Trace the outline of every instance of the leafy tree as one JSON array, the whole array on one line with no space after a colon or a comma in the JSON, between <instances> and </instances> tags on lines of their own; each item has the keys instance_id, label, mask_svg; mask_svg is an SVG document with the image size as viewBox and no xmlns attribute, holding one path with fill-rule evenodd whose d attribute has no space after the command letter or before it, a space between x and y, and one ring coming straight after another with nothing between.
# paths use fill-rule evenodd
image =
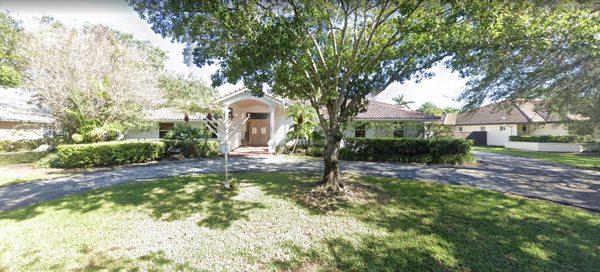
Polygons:
<instances>
[{"instance_id":1,"label":"leafy tree","mask_svg":"<svg viewBox=\"0 0 600 272\"><path fill-rule=\"evenodd\" d=\"M33 92L35 98L41 106L48 108L56 121L59 129L69 136L75 133L83 136L77 138L87 142L85 134L97 128L110 127L135 128L144 123L145 110L154 107L161 95L157 87L166 54L148 43L136 40L131 36L100 25L91 25L78 29L68 27L58 22L46 19L36 31L26 33L20 51L26 66L24 81L25 88ZM87 137L91 140L98 137ZM110 129L105 130L110 133Z\"/></svg>"},{"instance_id":2,"label":"leafy tree","mask_svg":"<svg viewBox=\"0 0 600 272\"><path fill-rule=\"evenodd\" d=\"M600 1L538 1L537 14L516 17L503 15L494 20L488 18L482 22L492 28L492 33L483 40L479 40L469 54L457 55L452 61L452 67L469 79L466 90L461 94L461 99L467 103L466 109L472 109L479 106L487 99L494 101L510 100L515 103L540 99L544 101L543 109L564 116L578 114L587 119L587 125L600 130L600 63L600 12ZM523 13L515 7L512 12Z\"/></svg>"},{"instance_id":3,"label":"leafy tree","mask_svg":"<svg viewBox=\"0 0 600 272\"><path fill-rule=\"evenodd\" d=\"M287 110L287 116L291 118L294 122L292 129L288 134L288 138L294 139L294 143L292 153L294 153L297 145L298 140L303 139L301 140L311 141L314 135L314 131L318 124L317 121L317 115L314 109L311 107L297 103L290 106Z\"/></svg>"},{"instance_id":4,"label":"leafy tree","mask_svg":"<svg viewBox=\"0 0 600 272\"><path fill-rule=\"evenodd\" d=\"M397 105L402 106L408 108L410 108L409 105L415 103L414 101L409 101L405 100L404 95L397 95L399 96L395 97L392 99Z\"/></svg>"},{"instance_id":5,"label":"leafy tree","mask_svg":"<svg viewBox=\"0 0 600 272\"><path fill-rule=\"evenodd\" d=\"M443 109L431 102L426 102L422 104L416 111L425 114L438 116L441 115L443 113Z\"/></svg>"},{"instance_id":6,"label":"leafy tree","mask_svg":"<svg viewBox=\"0 0 600 272\"><path fill-rule=\"evenodd\" d=\"M459 109L451 107L445 107L442 109L442 113L456 113L460 111Z\"/></svg>"},{"instance_id":7,"label":"leafy tree","mask_svg":"<svg viewBox=\"0 0 600 272\"><path fill-rule=\"evenodd\" d=\"M0 87L16 87L21 84L20 64L20 58L16 50L18 44L22 37L22 30L18 22L7 13L0 11Z\"/></svg>"},{"instance_id":8,"label":"leafy tree","mask_svg":"<svg viewBox=\"0 0 600 272\"><path fill-rule=\"evenodd\" d=\"M380 93L392 83L432 76L426 71L438 62L443 61L467 75L477 75L488 59L499 59L497 41L516 40L505 44L527 45L521 41L530 33L544 32L549 27L535 24L533 28L524 23L533 17L542 18L548 14L563 13L585 15L589 10L580 11L557 0L549 2L511 1L299 1L292 0L284 1L173 1L128 0L134 9L151 24L156 32L189 45L186 51L191 55L195 64L201 66L218 63L221 67L212 77L214 85L241 81L256 94L261 95L265 86L274 93L288 98L306 101L315 109L327 141L324 156L325 170L322 182L325 188L334 191L343 191L343 183L339 177L338 155L343 134L341 128L359 112L366 109L367 95ZM561 32L571 33L572 40L578 38L579 28L561 23ZM545 65L515 66L514 73L543 69ZM503 27L514 21L524 22L514 28ZM525 57L517 47L512 53L521 57ZM571 15L565 19L573 23L579 20ZM485 88L474 92L486 95ZM554 21L547 21L547 25L553 25ZM490 79L497 75L489 73Z\"/></svg>"},{"instance_id":9,"label":"leafy tree","mask_svg":"<svg viewBox=\"0 0 600 272\"><path fill-rule=\"evenodd\" d=\"M402 93L401 95L397 96L391 99L396 103L396 105L404 107L408 109L410 109L410 107L408 105L415 103L415 101L408 101L404 99L404 95Z\"/></svg>"},{"instance_id":10,"label":"leafy tree","mask_svg":"<svg viewBox=\"0 0 600 272\"><path fill-rule=\"evenodd\" d=\"M442 108L438 106L431 102L425 102L415 111L429 115L440 116L445 113L454 113L459 111L458 109L451 107L446 107Z\"/></svg>"},{"instance_id":11,"label":"leafy tree","mask_svg":"<svg viewBox=\"0 0 600 272\"><path fill-rule=\"evenodd\" d=\"M182 113L188 135L189 144L190 150L189 155L194 156L199 155L199 150L197 150L196 138L193 134L195 130L189 125L189 115L196 113L208 113L213 110L211 104L213 98L215 94L215 90L199 79L195 78L191 75L188 78L181 75L175 76L166 76L160 79L160 86L163 91L166 101L164 106L174 108ZM209 133L204 133L205 137L205 143L203 152L206 152L206 142L208 141Z\"/></svg>"}]
</instances>

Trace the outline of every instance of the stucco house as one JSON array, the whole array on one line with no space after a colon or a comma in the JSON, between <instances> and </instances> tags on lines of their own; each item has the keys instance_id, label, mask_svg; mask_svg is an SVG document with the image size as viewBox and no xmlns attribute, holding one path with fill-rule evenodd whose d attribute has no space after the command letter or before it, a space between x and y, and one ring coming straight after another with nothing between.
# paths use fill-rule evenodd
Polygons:
<instances>
[{"instance_id":1,"label":"stucco house","mask_svg":"<svg viewBox=\"0 0 600 272\"><path fill-rule=\"evenodd\" d=\"M214 102L222 107L224 112L228 112L225 118L234 118L249 117L248 121L237 130L230 139L229 149L233 150L241 146L250 146L267 147L270 153L274 153L277 145L285 144L287 135L293 124L293 119L286 117L286 108L291 104L289 100L269 94L265 94L261 97L254 96L248 89L244 88L217 97ZM439 122L439 117L420 114L403 107L375 101L371 101L366 111L359 114L354 120L379 122L384 121L406 121ZM165 133L177 123L183 123L183 115L166 109L150 113L149 120L158 123L153 130L138 132L128 133L126 138L133 139L150 139L163 137ZM348 136L365 137L372 137L381 136L375 131L351 127L344 133ZM190 116L191 125L200 124L204 120L203 116Z\"/></svg>"},{"instance_id":2,"label":"stucco house","mask_svg":"<svg viewBox=\"0 0 600 272\"><path fill-rule=\"evenodd\" d=\"M53 120L49 112L39 108L31 102L31 95L21 89L7 88L0 88L0 140L6 140L10 141L38 139L50 135L53 130Z\"/></svg>"},{"instance_id":3,"label":"stucco house","mask_svg":"<svg viewBox=\"0 0 600 272\"><path fill-rule=\"evenodd\" d=\"M568 135L569 131L568 127L559 116L549 113L543 109L539 103L531 102L525 102L516 104L505 101L491 104L483 106L472 112L452 113L442 115L442 123L451 127L454 137L461 138L471 137L479 144L498 146L504 146L511 135Z\"/></svg>"}]
</instances>

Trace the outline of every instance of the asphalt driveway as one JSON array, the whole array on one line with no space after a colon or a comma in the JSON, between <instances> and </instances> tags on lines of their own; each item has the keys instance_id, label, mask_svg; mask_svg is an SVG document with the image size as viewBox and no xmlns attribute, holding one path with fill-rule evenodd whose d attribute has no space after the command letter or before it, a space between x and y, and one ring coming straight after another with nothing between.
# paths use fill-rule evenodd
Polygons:
<instances>
[{"instance_id":1,"label":"asphalt driveway","mask_svg":"<svg viewBox=\"0 0 600 272\"><path fill-rule=\"evenodd\" d=\"M600 212L600 171L584 170L548 162L505 155L480 152L474 152L480 165L469 166L449 166L343 161L341 167L343 172L387 177L425 180L458 185L464 185L510 193L536 198L549 200ZM115 168L111 170L49 180L43 180L17 184L0 188L0 210L7 210L61 197L66 195L137 180L150 180L181 175L222 172L224 168L222 159L216 160L197 160ZM247 158L241 157L231 158L230 169L237 172L251 171L262 172L318 172L322 170L322 161L315 159L303 159L280 156L272 156L260 158Z\"/></svg>"}]
</instances>

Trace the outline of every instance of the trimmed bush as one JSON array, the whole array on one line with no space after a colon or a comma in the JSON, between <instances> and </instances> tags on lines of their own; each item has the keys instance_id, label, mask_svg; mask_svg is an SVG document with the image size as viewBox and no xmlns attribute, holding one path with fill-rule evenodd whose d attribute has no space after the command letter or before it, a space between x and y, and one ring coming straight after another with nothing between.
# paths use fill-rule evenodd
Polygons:
<instances>
[{"instance_id":1,"label":"trimmed bush","mask_svg":"<svg viewBox=\"0 0 600 272\"><path fill-rule=\"evenodd\" d=\"M165 152L167 155L174 154L182 154L189 158L189 154L188 142L185 140L176 140L164 139L161 141L165 143ZM219 143L213 140L208 140L205 154L202 154L203 157L213 158L218 156L220 152ZM204 150L204 139L197 139L197 147L199 151Z\"/></svg>"},{"instance_id":2,"label":"trimmed bush","mask_svg":"<svg viewBox=\"0 0 600 272\"><path fill-rule=\"evenodd\" d=\"M537 142L560 143L584 143L593 142L593 139L588 135L584 136L580 135L567 135L557 136L547 135L539 136L525 135L520 136L509 136L509 141L522 142Z\"/></svg>"},{"instance_id":3,"label":"trimmed bush","mask_svg":"<svg viewBox=\"0 0 600 272\"><path fill-rule=\"evenodd\" d=\"M165 153L165 144L158 141L116 141L114 142L109 142L86 144L59 145L56 150L57 157L55 163L57 167L65 168L84 167L107 166L146 162L157 160L163 158Z\"/></svg>"},{"instance_id":4,"label":"trimmed bush","mask_svg":"<svg viewBox=\"0 0 600 272\"><path fill-rule=\"evenodd\" d=\"M443 138L429 139L397 138L346 138L344 146L340 151L340 159L347 160L370 161L395 162L434 163L461 163L473 160L470 151L473 141L462 139Z\"/></svg>"}]
</instances>

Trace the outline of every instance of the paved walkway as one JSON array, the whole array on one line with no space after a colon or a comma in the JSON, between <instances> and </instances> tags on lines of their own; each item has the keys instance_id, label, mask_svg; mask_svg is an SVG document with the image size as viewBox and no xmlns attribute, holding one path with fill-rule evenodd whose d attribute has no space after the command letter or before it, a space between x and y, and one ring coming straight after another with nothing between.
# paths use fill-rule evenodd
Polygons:
<instances>
[{"instance_id":1,"label":"paved walkway","mask_svg":"<svg viewBox=\"0 0 600 272\"><path fill-rule=\"evenodd\" d=\"M386 177L430 180L450 184L465 185L549 200L593 210L600 211L600 172L591 170L582 170L548 162L505 155L475 152L480 165L476 166L445 166L343 161L341 167L343 172L352 172L364 175L374 175ZM223 160L201 160L116 168L112 170L97 172L76 176L22 183L0 188L0 210L7 210L57 198L65 195L137 180L146 180L197 173L223 172ZM287 172L317 172L322 170L322 160L303 159L275 156L259 158L236 157L231 159L230 169L234 171Z\"/></svg>"}]
</instances>

